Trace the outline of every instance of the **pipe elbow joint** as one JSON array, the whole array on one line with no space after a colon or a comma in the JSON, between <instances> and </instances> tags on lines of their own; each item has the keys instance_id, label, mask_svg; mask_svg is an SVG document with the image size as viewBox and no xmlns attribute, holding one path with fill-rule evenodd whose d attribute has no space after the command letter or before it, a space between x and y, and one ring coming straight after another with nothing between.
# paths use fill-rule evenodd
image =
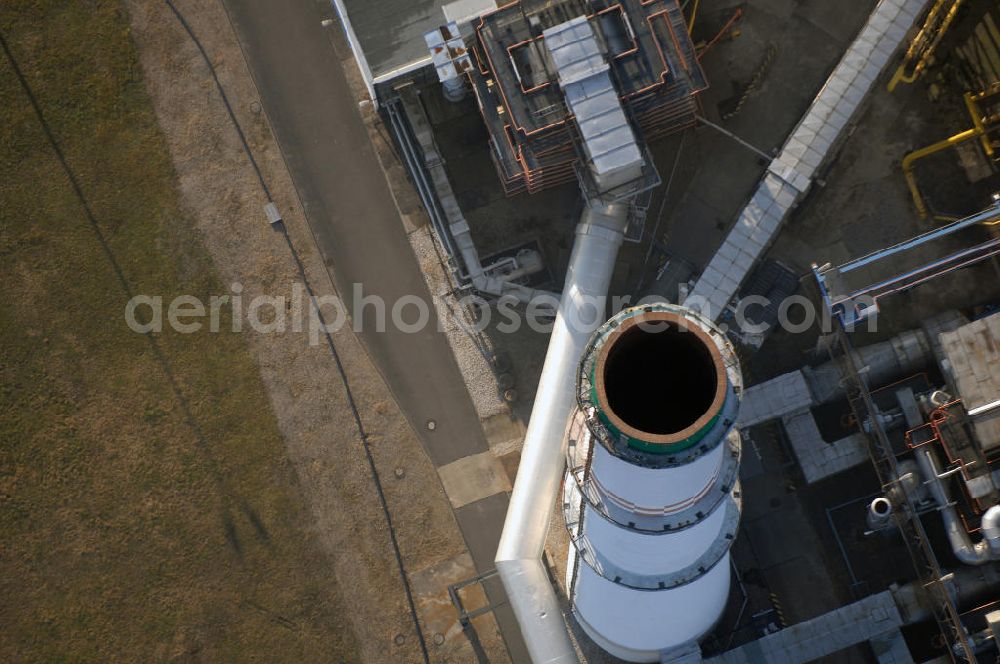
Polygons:
<instances>
[{"instance_id":1,"label":"pipe elbow joint","mask_svg":"<svg viewBox=\"0 0 1000 664\"><path fill-rule=\"evenodd\" d=\"M983 540L991 555L991 559L1000 559L1000 505L993 505L983 516L981 522L981 532L983 536Z\"/></svg>"}]
</instances>

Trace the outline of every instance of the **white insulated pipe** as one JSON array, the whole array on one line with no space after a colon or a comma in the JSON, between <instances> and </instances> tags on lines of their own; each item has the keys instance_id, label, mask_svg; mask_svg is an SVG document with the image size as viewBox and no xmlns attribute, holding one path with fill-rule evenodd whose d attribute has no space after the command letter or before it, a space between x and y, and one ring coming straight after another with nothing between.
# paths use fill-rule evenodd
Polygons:
<instances>
[{"instance_id":1,"label":"white insulated pipe","mask_svg":"<svg viewBox=\"0 0 1000 664\"><path fill-rule=\"evenodd\" d=\"M574 377L583 351L592 333L605 322L604 306L618 252L623 240L629 209L628 203L606 205L589 200L575 233L575 240L558 312L554 324L521 454L521 459L495 561L498 572L520 626L533 664L570 664L578 661L564 621L559 603L542 560L543 551L553 505L561 486L564 464L563 438L570 415L576 406Z\"/></svg>"},{"instance_id":2,"label":"white insulated pipe","mask_svg":"<svg viewBox=\"0 0 1000 664\"><path fill-rule=\"evenodd\" d=\"M1000 590L1000 565L991 564L977 567L962 567L952 570L943 570L943 578L948 578L947 585L948 591L959 610L988 602L995 598ZM937 601L929 592L922 581L915 581L890 589L904 624L909 625L934 619L934 612Z\"/></svg>"},{"instance_id":3,"label":"white insulated pipe","mask_svg":"<svg viewBox=\"0 0 1000 664\"><path fill-rule=\"evenodd\" d=\"M993 506L983 516L981 522L981 531L983 538L980 542L973 544L969 534L959 517L947 487L941 480L934 450L926 445L915 450L916 458L931 494L939 506L948 539L955 555L962 563L972 565L981 565L991 561L1000 560L1000 505Z\"/></svg>"},{"instance_id":4,"label":"white insulated pipe","mask_svg":"<svg viewBox=\"0 0 1000 664\"><path fill-rule=\"evenodd\" d=\"M1000 400L997 400L990 403L970 409L968 412L969 417L976 417L1000 408Z\"/></svg>"},{"instance_id":5,"label":"white insulated pipe","mask_svg":"<svg viewBox=\"0 0 1000 664\"><path fill-rule=\"evenodd\" d=\"M986 511L981 520L980 530L983 537L991 551L993 560L1000 560L1000 505L994 505Z\"/></svg>"},{"instance_id":6,"label":"white insulated pipe","mask_svg":"<svg viewBox=\"0 0 1000 664\"><path fill-rule=\"evenodd\" d=\"M458 210L457 214L449 212L449 230L459 251L468 272L468 277L475 289L483 293L499 297L510 295L527 304L544 298L554 302L556 298L555 294L514 283L514 279L539 271L542 267L539 261L505 275L495 276L493 272L497 265L484 267L481 262L471 234L470 226ZM431 173L437 173L435 168Z\"/></svg>"}]
</instances>

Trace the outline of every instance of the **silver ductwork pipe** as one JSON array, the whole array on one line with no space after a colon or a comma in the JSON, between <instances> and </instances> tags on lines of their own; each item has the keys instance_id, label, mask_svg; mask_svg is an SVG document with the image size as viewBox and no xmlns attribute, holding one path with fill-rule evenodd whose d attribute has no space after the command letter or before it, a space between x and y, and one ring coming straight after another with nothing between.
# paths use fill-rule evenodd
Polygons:
<instances>
[{"instance_id":1,"label":"silver ductwork pipe","mask_svg":"<svg viewBox=\"0 0 1000 664\"><path fill-rule=\"evenodd\" d=\"M946 580L946 586L953 602L960 610L981 604L995 598L1000 587L1000 565L990 564L976 567L963 567L946 571L942 578ZM922 582L916 581L898 587L894 586L890 589L900 613L903 623L909 625L934 619L934 610L938 601Z\"/></svg>"},{"instance_id":2,"label":"silver ductwork pipe","mask_svg":"<svg viewBox=\"0 0 1000 664\"><path fill-rule=\"evenodd\" d=\"M982 516L980 531L992 554L992 559L996 560L1000 560L1000 505L994 505Z\"/></svg>"},{"instance_id":3,"label":"silver ductwork pipe","mask_svg":"<svg viewBox=\"0 0 1000 664\"><path fill-rule=\"evenodd\" d=\"M892 381L899 377L917 372L924 367L933 357L931 345L927 335L923 330L912 330L904 332L890 340L869 345L852 351L855 355L855 363L866 371L868 384L881 385ZM842 397L844 393L842 358L837 358L815 367L803 367L801 370L809 385L810 391L816 404L827 403Z\"/></svg>"},{"instance_id":4,"label":"silver ductwork pipe","mask_svg":"<svg viewBox=\"0 0 1000 664\"><path fill-rule=\"evenodd\" d=\"M916 459L931 494L938 504L949 542L955 555L961 562L971 565L981 565L991 561L1000 560L1000 505L991 507L982 517L981 526L982 540L974 544L960 518L950 496L948 488L941 479L935 451L926 445L915 450Z\"/></svg>"},{"instance_id":5,"label":"silver ductwork pipe","mask_svg":"<svg viewBox=\"0 0 1000 664\"><path fill-rule=\"evenodd\" d=\"M570 664L578 661L565 624L559 602L542 560L544 546L554 501L560 489L564 466L562 442L569 417L576 404L573 379L583 351L591 335L606 320L604 306L618 252L623 240L629 209L629 204L606 204L589 200L579 223L560 304L553 328L522 450L520 463L496 557L496 567L518 621L532 661L536 664Z\"/></svg>"}]
</instances>

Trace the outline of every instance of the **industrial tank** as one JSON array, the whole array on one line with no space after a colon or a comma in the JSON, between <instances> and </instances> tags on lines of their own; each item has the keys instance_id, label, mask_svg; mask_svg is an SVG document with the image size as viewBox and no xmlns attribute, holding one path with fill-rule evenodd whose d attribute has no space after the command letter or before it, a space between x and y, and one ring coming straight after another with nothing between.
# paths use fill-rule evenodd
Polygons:
<instances>
[{"instance_id":1,"label":"industrial tank","mask_svg":"<svg viewBox=\"0 0 1000 664\"><path fill-rule=\"evenodd\" d=\"M574 616L584 631L601 647L621 659L638 662L658 662L664 653L693 644L711 630L724 610L730 587L729 548L736 534L741 511L738 469L742 441L735 427L743 383L732 345L709 319L683 307L659 304L625 309L596 331L585 349L577 372L577 408L568 425L566 446L568 465L564 486L563 512L572 543L567 569L567 582Z\"/></svg>"}]
</instances>

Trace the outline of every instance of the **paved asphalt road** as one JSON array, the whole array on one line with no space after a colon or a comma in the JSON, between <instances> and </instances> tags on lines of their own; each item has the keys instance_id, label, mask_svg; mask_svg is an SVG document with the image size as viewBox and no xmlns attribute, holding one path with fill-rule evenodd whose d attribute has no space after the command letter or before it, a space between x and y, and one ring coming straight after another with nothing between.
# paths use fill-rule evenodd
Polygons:
<instances>
[{"instance_id":1,"label":"paved asphalt road","mask_svg":"<svg viewBox=\"0 0 1000 664\"><path fill-rule=\"evenodd\" d=\"M353 283L362 283L366 294L380 295L388 304L407 294L432 302L429 293L330 38L320 21L332 14L328 3L305 0L294 3L277 3L266 0L225 0L273 129L327 265L347 301ZM361 336L436 467L489 449L484 434L445 336L438 332L432 306L430 324L425 332L409 334L390 329L383 333L373 332L368 319ZM507 495L498 494L454 511L474 562L480 571L491 569L507 505ZM525 661L522 640L496 581L486 587L493 601L504 603L495 611L514 661ZM429 431L425 423L433 418L436 430Z\"/></svg>"},{"instance_id":2,"label":"paved asphalt road","mask_svg":"<svg viewBox=\"0 0 1000 664\"><path fill-rule=\"evenodd\" d=\"M350 311L353 284L361 284L365 295L378 295L390 306L401 297L415 295L430 304L430 296L391 194L333 47L321 23L322 17L313 2L277 3L260 0L226 0L268 115L326 263ZM378 362L409 419L426 440L428 453L436 467L489 448L445 336L437 331L435 313L425 331L411 334L400 332L389 323L384 333L375 332L374 307L364 309L362 340ZM436 431L427 436L426 421L436 421Z\"/></svg>"}]
</instances>

